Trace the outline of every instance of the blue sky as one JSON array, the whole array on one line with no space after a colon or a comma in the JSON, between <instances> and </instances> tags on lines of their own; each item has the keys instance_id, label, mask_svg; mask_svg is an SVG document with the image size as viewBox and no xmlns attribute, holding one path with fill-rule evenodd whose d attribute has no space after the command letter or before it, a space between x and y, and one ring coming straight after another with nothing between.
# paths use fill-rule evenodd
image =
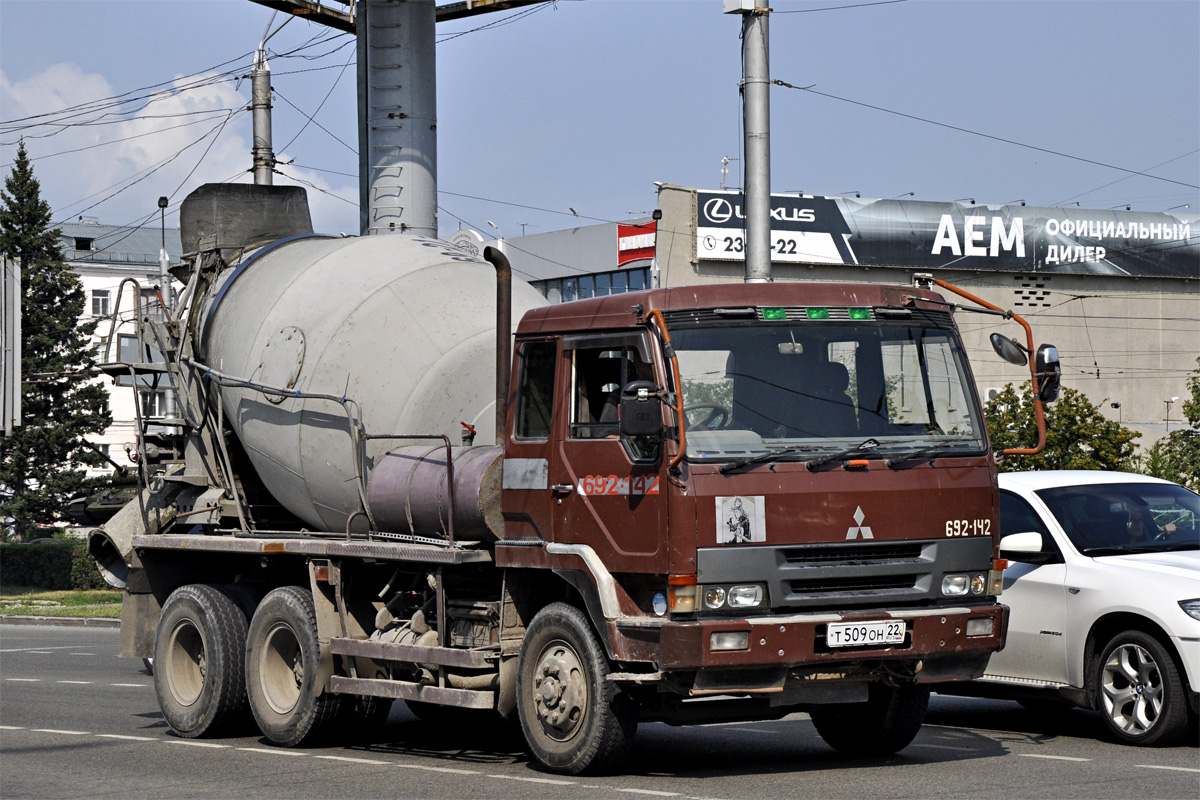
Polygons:
<instances>
[{"instance_id":1,"label":"blue sky","mask_svg":"<svg viewBox=\"0 0 1200 800\"><path fill-rule=\"evenodd\" d=\"M771 19L771 77L841 98L772 88L772 187L776 191L891 197L914 191L916 199L1057 204L1160 210L1200 204L1200 3L1163 1L915 0L851 7L865 0L776 1ZM530 13L502 12L438 26L440 224L446 236L463 220L486 233L488 219L509 235L571 227L570 207L597 221L647 214L655 205L655 180L717 189L723 156L740 157L739 20L721 13L721 0L561 0ZM231 78L126 106L110 118L74 117L88 124L52 129L19 120L165 82L245 67L273 12L247 0L35 0L0 0L0 164L7 165L22 134L57 220L84 214L122 225L155 215L158 196L171 195L172 211L194 185L244 175L249 166L250 115L234 114L217 136L221 121L249 101L249 83ZM313 43L331 32L297 19L271 40L272 59L276 153L295 162L281 170L307 183L318 230L357 232L357 174L354 48L349 35ZM924 123L879 108L1046 149L1054 154ZM728 183L740 186L740 162L733 162ZM1158 179L1131 175L1114 167L1152 173ZM309 126L293 106L316 116ZM453 39L451 34L500 23Z\"/></svg>"}]
</instances>

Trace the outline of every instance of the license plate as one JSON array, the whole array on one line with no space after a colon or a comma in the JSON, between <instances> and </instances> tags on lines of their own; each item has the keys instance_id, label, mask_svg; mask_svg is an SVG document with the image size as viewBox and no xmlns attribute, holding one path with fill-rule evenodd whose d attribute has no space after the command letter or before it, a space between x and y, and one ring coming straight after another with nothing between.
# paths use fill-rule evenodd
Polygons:
<instances>
[{"instance_id":1,"label":"license plate","mask_svg":"<svg viewBox=\"0 0 1200 800\"><path fill-rule=\"evenodd\" d=\"M903 643L905 636L905 623L901 621L886 621L882 622L856 623L844 623L828 624L827 643L829 647L840 647L886 645Z\"/></svg>"}]
</instances>

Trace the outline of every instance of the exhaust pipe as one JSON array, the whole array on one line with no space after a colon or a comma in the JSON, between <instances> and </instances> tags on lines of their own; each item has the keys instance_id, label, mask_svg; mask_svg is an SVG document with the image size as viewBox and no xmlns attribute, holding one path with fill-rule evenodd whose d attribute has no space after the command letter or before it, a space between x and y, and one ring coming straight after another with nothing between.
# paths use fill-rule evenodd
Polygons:
<instances>
[{"instance_id":1,"label":"exhaust pipe","mask_svg":"<svg viewBox=\"0 0 1200 800\"><path fill-rule=\"evenodd\" d=\"M503 447L507 418L507 402L509 394L509 378L511 369L512 281L511 265L505 254L497 248L489 246L484 249L484 259L495 266L497 278L496 401L496 445Z\"/></svg>"}]
</instances>

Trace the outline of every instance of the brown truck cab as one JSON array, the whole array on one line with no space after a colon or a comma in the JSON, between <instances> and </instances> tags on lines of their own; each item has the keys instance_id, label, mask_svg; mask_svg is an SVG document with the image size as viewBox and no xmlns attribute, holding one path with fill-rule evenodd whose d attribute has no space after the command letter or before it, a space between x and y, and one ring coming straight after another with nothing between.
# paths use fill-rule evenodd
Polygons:
<instances>
[{"instance_id":1,"label":"brown truck cab","mask_svg":"<svg viewBox=\"0 0 1200 800\"><path fill-rule=\"evenodd\" d=\"M552 569L580 591L621 682L639 696L642 716L676 722L780 714L805 706L925 706L919 684L976 677L1004 640L1006 608L999 604L997 473L973 379L949 306L933 291L896 286L836 284L747 284L677 288L573 302L528 312L517 330L503 478L504 540L495 546L498 567ZM853 734L857 752L896 749L895 725L851 728L826 720L822 732L835 746ZM693 698L729 695L731 703L688 703Z\"/></svg>"}]
</instances>

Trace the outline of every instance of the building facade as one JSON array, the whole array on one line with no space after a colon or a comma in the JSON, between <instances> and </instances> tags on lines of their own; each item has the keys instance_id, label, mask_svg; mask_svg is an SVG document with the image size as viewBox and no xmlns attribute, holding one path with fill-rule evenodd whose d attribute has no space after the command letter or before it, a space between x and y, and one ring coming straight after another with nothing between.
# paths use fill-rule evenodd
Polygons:
<instances>
[{"instance_id":1,"label":"building facade","mask_svg":"<svg viewBox=\"0 0 1200 800\"><path fill-rule=\"evenodd\" d=\"M160 292L160 255L164 244L170 263L178 263L182 254L178 228L147 227L137 228L103 225L93 218L81 217L77 221L60 225L64 261L80 276L86 298L82 322L97 322L93 340L96 364L136 360L137 342L135 323L138 314L156 316L161 315ZM131 454L136 454L137 414L134 407L137 402L143 418L162 418L168 416L168 387L143 377L134 391L133 377L110 378L106 376L95 379L107 385L112 423L102 434L88 437L92 444L117 464L124 466L132 464ZM111 466L91 470L96 474L110 472Z\"/></svg>"}]
</instances>

